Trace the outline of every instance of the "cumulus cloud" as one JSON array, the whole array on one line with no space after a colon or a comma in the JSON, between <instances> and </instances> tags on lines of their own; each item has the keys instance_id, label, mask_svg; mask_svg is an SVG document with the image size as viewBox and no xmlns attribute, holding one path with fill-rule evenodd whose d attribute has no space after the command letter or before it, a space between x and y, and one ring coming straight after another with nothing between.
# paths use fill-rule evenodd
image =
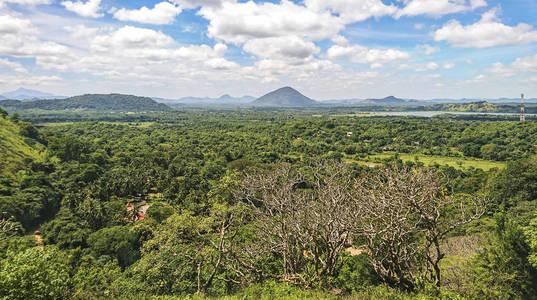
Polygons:
<instances>
[{"instance_id":1,"label":"cumulus cloud","mask_svg":"<svg viewBox=\"0 0 537 300\"><path fill-rule=\"evenodd\" d=\"M497 16L498 9L494 9L484 13L479 22L465 26L455 20L451 20L441 28L434 32L433 36L436 41L445 41L456 47L478 48L482 48L506 45L512 45L530 43L537 41L537 31L530 24L521 23L516 26L508 26L498 21Z\"/></svg>"},{"instance_id":2,"label":"cumulus cloud","mask_svg":"<svg viewBox=\"0 0 537 300\"><path fill-rule=\"evenodd\" d=\"M308 58L319 52L319 48L313 43L294 36L285 36L283 37L275 37L260 39L254 39L246 42L243 48L244 50L261 58L294 59L303 59Z\"/></svg>"},{"instance_id":3,"label":"cumulus cloud","mask_svg":"<svg viewBox=\"0 0 537 300\"><path fill-rule=\"evenodd\" d=\"M178 5L168 2L164 1L157 4L151 9L144 6L139 9L132 10L128 10L124 8L118 10L113 13L114 18L123 21L129 21L141 23L152 24L169 24L173 22L176 16L180 14L182 10Z\"/></svg>"},{"instance_id":4,"label":"cumulus cloud","mask_svg":"<svg viewBox=\"0 0 537 300\"><path fill-rule=\"evenodd\" d=\"M65 55L67 51L67 47L53 42L46 42L39 40L35 34L37 31L29 20L19 18L8 15L0 15L0 55L19 57L28 57L37 56L38 59L47 56Z\"/></svg>"},{"instance_id":5,"label":"cumulus cloud","mask_svg":"<svg viewBox=\"0 0 537 300\"><path fill-rule=\"evenodd\" d=\"M92 46L93 49L99 51L109 51L111 47L120 49L123 48L127 51L131 49L143 49L160 48L168 46L173 43L173 39L161 32L149 29L141 28L130 26L125 26L107 35L101 35L97 36L93 39Z\"/></svg>"},{"instance_id":6,"label":"cumulus cloud","mask_svg":"<svg viewBox=\"0 0 537 300\"><path fill-rule=\"evenodd\" d=\"M340 19L327 12L315 12L305 7L286 0L279 3L256 3L252 1L243 3L233 2L224 2L218 7L211 7L203 6L198 13L209 21L208 32L209 37L237 44L241 44L252 39L261 38L277 37L293 35L309 40L320 40L334 37L344 26Z\"/></svg>"},{"instance_id":7,"label":"cumulus cloud","mask_svg":"<svg viewBox=\"0 0 537 300\"><path fill-rule=\"evenodd\" d=\"M529 72L530 73L537 73L537 54L534 55L518 58L515 61L508 65L498 62L492 64L488 71L491 73L498 75L502 77L510 77L514 76L519 73Z\"/></svg>"},{"instance_id":8,"label":"cumulus cloud","mask_svg":"<svg viewBox=\"0 0 537 300\"><path fill-rule=\"evenodd\" d=\"M395 14L396 18L404 16L408 16L427 15L435 17L466 11L470 11L480 7L484 7L488 4L483 0L405 0L406 5Z\"/></svg>"},{"instance_id":9,"label":"cumulus cloud","mask_svg":"<svg viewBox=\"0 0 537 300\"><path fill-rule=\"evenodd\" d=\"M378 68L382 64L400 60L404 60L408 59L412 56L407 52L396 49L372 49L359 45L346 46L334 45L328 49L326 54L328 58L337 59L348 58L352 62L366 64L371 64L371 68Z\"/></svg>"},{"instance_id":10,"label":"cumulus cloud","mask_svg":"<svg viewBox=\"0 0 537 300\"><path fill-rule=\"evenodd\" d=\"M74 2L70 1L66 1L60 2L66 9L75 13L81 16L94 18L98 18L103 16L105 14L99 13L101 0L89 0L85 2L79 1Z\"/></svg>"},{"instance_id":11,"label":"cumulus cloud","mask_svg":"<svg viewBox=\"0 0 537 300\"><path fill-rule=\"evenodd\" d=\"M327 10L339 16L344 23L350 23L362 21L376 16L376 18L388 15L392 15L396 13L398 9L395 5L386 5L380 0L362 0L358 1L352 0L305 0L305 5L309 8L321 12Z\"/></svg>"}]
</instances>

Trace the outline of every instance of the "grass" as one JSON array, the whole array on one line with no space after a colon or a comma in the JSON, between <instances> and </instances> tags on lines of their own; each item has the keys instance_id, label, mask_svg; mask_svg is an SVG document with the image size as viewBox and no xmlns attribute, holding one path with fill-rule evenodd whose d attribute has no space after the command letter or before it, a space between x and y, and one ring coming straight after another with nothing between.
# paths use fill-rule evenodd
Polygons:
<instances>
[{"instance_id":1,"label":"grass","mask_svg":"<svg viewBox=\"0 0 537 300\"><path fill-rule=\"evenodd\" d=\"M8 119L0 117L0 176L12 175L17 171L25 168L25 159L32 159L37 161L41 161L42 157L37 146L31 146L26 142L24 137L20 135L20 129L17 124Z\"/></svg>"},{"instance_id":2,"label":"grass","mask_svg":"<svg viewBox=\"0 0 537 300\"><path fill-rule=\"evenodd\" d=\"M502 169L506 167L507 163L505 162L501 162L462 157L452 157L416 154L405 154L403 153L398 156L404 162L411 161L416 163L416 158L426 166L431 166L436 164L443 165L447 165L458 169L462 169L471 167L487 171L494 168ZM363 159L357 158L346 157L346 161L354 161L364 165L379 165L384 160L392 158L397 154L394 152L385 152L380 154L370 155Z\"/></svg>"}]
</instances>

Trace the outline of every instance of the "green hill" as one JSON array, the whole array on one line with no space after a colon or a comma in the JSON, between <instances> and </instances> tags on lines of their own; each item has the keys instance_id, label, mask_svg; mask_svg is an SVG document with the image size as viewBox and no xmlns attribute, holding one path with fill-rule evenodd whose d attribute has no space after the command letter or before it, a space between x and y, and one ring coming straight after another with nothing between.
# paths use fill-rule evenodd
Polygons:
<instances>
[{"instance_id":1,"label":"green hill","mask_svg":"<svg viewBox=\"0 0 537 300\"><path fill-rule=\"evenodd\" d=\"M501 111L500 107L494 104L484 101L479 102L465 103L456 103L440 104L429 106L429 110L447 111L460 112L499 112Z\"/></svg>"},{"instance_id":2,"label":"green hill","mask_svg":"<svg viewBox=\"0 0 537 300\"><path fill-rule=\"evenodd\" d=\"M117 94L87 94L63 99L41 100L23 102L16 100L6 100L0 101L0 105L6 109L12 111L30 109L53 110L72 110L76 109L89 110L126 111L167 111L172 109L166 105L156 102L152 99L147 97L141 97L129 95Z\"/></svg>"},{"instance_id":3,"label":"green hill","mask_svg":"<svg viewBox=\"0 0 537 300\"><path fill-rule=\"evenodd\" d=\"M18 171L26 168L28 160L42 161L42 157L40 151L43 147L43 146L26 135L31 135L34 129L30 124L22 122L16 122L11 120L4 111L0 107L0 177L5 176L11 176Z\"/></svg>"}]
</instances>

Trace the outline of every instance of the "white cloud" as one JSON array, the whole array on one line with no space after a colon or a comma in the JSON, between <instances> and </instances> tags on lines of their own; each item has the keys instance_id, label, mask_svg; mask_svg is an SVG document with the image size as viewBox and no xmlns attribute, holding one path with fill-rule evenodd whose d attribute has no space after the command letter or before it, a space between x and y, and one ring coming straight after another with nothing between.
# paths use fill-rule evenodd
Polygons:
<instances>
[{"instance_id":1,"label":"white cloud","mask_svg":"<svg viewBox=\"0 0 537 300\"><path fill-rule=\"evenodd\" d=\"M443 66L443 68L447 70L452 69L456 66L455 65L454 63L445 63Z\"/></svg>"},{"instance_id":2,"label":"white cloud","mask_svg":"<svg viewBox=\"0 0 537 300\"><path fill-rule=\"evenodd\" d=\"M460 12L473 10L477 8L487 6L487 3L483 0L430 0L407 0L405 7L399 10L396 14L396 18L403 16L408 16L427 15L436 17Z\"/></svg>"},{"instance_id":3,"label":"white cloud","mask_svg":"<svg viewBox=\"0 0 537 300\"><path fill-rule=\"evenodd\" d=\"M480 74L471 79L463 81L466 83L480 83L485 81L488 77L486 75L482 74Z\"/></svg>"},{"instance_id":4,"label":"white cloud","mask_svg":"<svg viewBox=\"0 0 537 300\"><path fill-rule=\"evenodd\" d=\"M248 52L253 54L261 58L288 59L306 59L319 52L319 48L313 43L294 36L285 36L283 37L275 37L260 39L253 39L245 43L243 49Z\"/></svg>"},{"instance_id":5,"label":"white cloud","mask_svg":"<svg viewBox=\"0 0 537 300\"><path fill-rule=\"evenodd\" d=\"M75 26L65 26L64 29L70 33L75 38L86 38L95 36L99 30L99 28L91 28L81 24L79 24Z\"/></svg>"},{"instance_id":6,"label":"white cloud","mask_svg":"<svg viewBox=\"0 0 537 300\"><path fill-rule=\"evenodd\" d=\"M89 0L85 2L79 1L74 2L70 1L66 1L60 2L66 9L75 13L81 16L87 17L98 18L103 16L103 14L99 13L101 0Z\"/></svg>"},{"instance_id":7,"label":"white cloud","mask_svg":"<svg viewBox=\"0 0 537 300\"><path fill-rule=\"evenodd\" d=\"M340 19L327 12L316 12L287 0L282 0L282 3L256 3L252 1L241 3L232 1L223 3L218 7L202 7L198 13L209 21L208 36L214 38L237 44L241 44L252 39L261 38L277 37L293 35L310 41L330 38L336 35L344 26Z\"/></svg>"},{"instance_id":8,"label":"white cloud","mask_svg":"<svg viewBox=\"0 0 537 300\"><path fill-rule=\"evenodd\" d=\"M144 6L139 9L133 10L128 10L124 8L118 10L113 13L114 18L123 21L129 21L150 24L170 24L174 21L175 17L181 13L182 9L177 5L165 1L157 4L151 9Z\"/></svg>"},{"instance_id":9,"label":"white cloud","mask_svg":"<svg viewBox=\"0 0 537 300\"><path fill-rule=\"evenodd\" d=\"M530 24L521 23L516 26L510 26L500 23L497 19L497 10L493 9L483 14L480 21L474 24L463 26L457 20L452 20L436 31L433 36L436 41L445 41L456 47L482 48L506 45L511 45L531 43L537 41L537 31Z\"/></svg>"},{"instance_id":10,"label":"white cloud","mask_svg":"<svg viewBox=\"0 0 537 300\"><path fill-rule=\"evenodd\" d=\"M398 9L395 5L386 5L380 0L362 0L358 1L354 0L305 0L305 5L309 8L319 12L325 11L327 10L338 15L345 23L352 23L366 20L372 17L376 18L388 15L392 15L396 13Z\"/></svg>"},{"instance_id":11,"label":"white cloud","mask_svg":"<svg viewBox=\"0 0 537 300\"><path fill-rule=\"evenodd\" d=\"M425 28L425 24L420 23L416 23L415 25L414 23L414 29L419 30L421 30Z\"/></svg>"},{"instance_id":12,"label":"white cloud","mask_svg":"<svg viewBox=\"0 0 537 300\"><path fill-rule=\"evenodd\" d=\"M396 49L372 49L359 45L346 46L334 45L328 49L326 54L328 58L337 59L348 58L352 62L366 64L370 64L374 68L378 68L380 63L381 64L387 63L399 60L405 60L411 57L409 53Z\"/></svg>"},{"instance_id":13,"label":"white cloud","mask_svg":"<svg viewBox=\"0 0 537 300\"><path fill-rule=\"evenodd\" d=\"M439 69L439 65L437 63L433 62L429 62L429 63L422 65L420 65L416 66L414 70L417 72L421 72L432 71Z\"/></svg>"},{"instance_id":14,"label":"white cloud","mask_svg":"<svg viewBox=\"0 0 537 300\"><path fill-rule=\"evenodd\" d=\"M50 57L65 56L67 53L67 47L53 42L39 40L36 35L37 31L29 20L19 18L8 15L0 15L0 55L3 55L17 57L36 57L38 63L44 58L48 56Z\"/></svg>"},{"instance_id":15,"label":"white cloud","mask_svg":"<svg viewBox=\"0 0 537 300\"><path fill-rule=\"evenodd\" d=\"M349 42L344 36L340 35L336 35L331 39L336 45L345 46L349 44Z\"/></svg>"},{"instance_id":16,"label":"white cloud","mask_svg":"<svg viewBox=\"0 0 537 300\"><path fill-rule=\"evenodd\" d=\"M0 58L0 68L3 67L9 68L18 73L27 73L27 71L20 63L11 61L7 59L4 59Z\"/></svg>"},{"instance_id":17,"label":"white cloud","mask_svg":"<svg viewBox=\"0 0 537 300\"><path fill-rule=\"evenodd\" d=\"M223 58L213 58L206 61L205 60L205 65L213 69L218 70L226 70L235 69L239 68L239 65L234 62L229 61Z\"/></svg>"},{"instance_id":18,"label":"white cloud","mask_svg":"<svg viewBox=\"0 0 537 300\"><path fill-rule=\"evenodd\" d=\"M513 62L509 65L505 65L499 62L492 64L488 71L491 73L498 75L502 77L511 77L516 75L520 73L537 73L537 54L534 55L518 58Z\"/></svg>"},{"instance_id":19,"label":"white cloud","mask_svg":"<svg viewBox=\"0 0 537 300\"><path fill-rule=\"evenodd\" d=\"M182 8L187 9L193 9L197 8L201 6L206 7L216 7L220 6L223 1L226 1L224 0L174 0L170 1L181 6Z\"/></svg>"},{"instance_id":20,"label":"white cloud","mask_svg":"<svg viewBox=\"0 0 537 300\"><path fill-rule=\"evenodd\" d=\"M431 55L439 52L440 50L440 48L438 47L434 47L428 44L426 44L419 46L419 47L424 54L427 55Z\"/></svg>"},{"instance_id":21,"label":"white cloud","mask_svg":"<svg viewBox=\"0 0 537 300\"><path fill-rule=\"evenodd\" d=\"M159 31L131 26L124 26L108 35L102 35L94 37L92 44L92 48L97 51L101 51L105 52L110 50L110 48L116 48L120 49L123 48L127 51L134 49L140 50L143 49L152 49L170 46L173 42L172 38Z\"/></svg>"},{"instance_id":22,"label":"white cloud","mask_svg":"<svg viewBox=\"0 0 537 300\"><path fill-rule=\"evenodd\" d=\"M4 3L13 3L23 5L27 5L32 6L44 4L49 4L53 1L51 0L1 0L0 3L0 8L3 2Z\"/></svg>"}]
</instances>

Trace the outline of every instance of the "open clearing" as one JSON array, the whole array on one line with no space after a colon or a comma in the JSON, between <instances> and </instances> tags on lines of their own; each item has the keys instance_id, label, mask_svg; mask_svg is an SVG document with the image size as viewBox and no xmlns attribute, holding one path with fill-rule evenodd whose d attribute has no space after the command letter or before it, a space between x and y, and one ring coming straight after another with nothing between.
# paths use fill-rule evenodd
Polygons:
<instances>
[{"instance_id":1,"label":"open clearing","mask_svg":"<svg viewBox=\"0 0 537 300\"><path fill-rule=\"evenodd\" d=\"M504 162L501 162L460 157L433 156L418 154L409 154L399 153L399 158L404 162L411 161L416 162L416 158L426 166L431 166L435 164L444 165L448 165L458 169L473 167L487 171L493 168L504 169L508 163ZM381 163L386 159L392 158L397 154L394 152L386 152L380 154L370 155L365 158L353 158L347 157L347 160L356 161L362 164L368 164L375 165Z\"/></svg>"}]
</instances>

